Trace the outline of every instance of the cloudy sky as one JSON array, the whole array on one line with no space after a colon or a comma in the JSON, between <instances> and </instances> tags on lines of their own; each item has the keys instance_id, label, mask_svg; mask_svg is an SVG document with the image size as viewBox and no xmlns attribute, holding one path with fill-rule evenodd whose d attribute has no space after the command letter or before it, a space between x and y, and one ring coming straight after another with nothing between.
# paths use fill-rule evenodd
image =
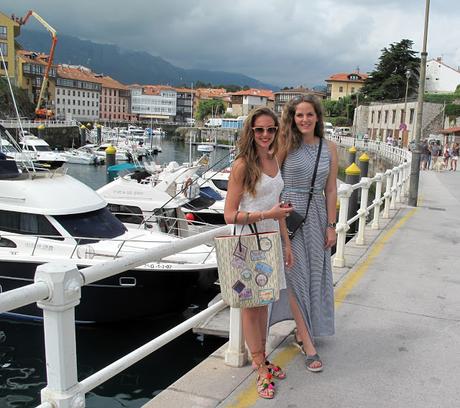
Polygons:
<instances>
[{"instance_id":1,"label":"cloudy sky","mask_svg":"<svg viewBox=\"0 0 460 408\"><path fill-rule=\"evenodd\" d=\"M422 46L425 0L152 0L131 0L124 2L109 0L39 0L2 0L0 10L9 16L12 12L21 17L31 8L47 20L58 32L101 43L115 44L123 48L147 51L183 68L199 68L243 73L265 82L281 86L324 85L324 79L333 73L350 71L359 67L364 73L372 70L383 48L404 38L412 39L418 52ZM444 62L454 67L460 66L460 0L431 0L428 48L428 58L443 56ZM34 22L28 27L40 29Z\"/></svg>"}]
</instances>

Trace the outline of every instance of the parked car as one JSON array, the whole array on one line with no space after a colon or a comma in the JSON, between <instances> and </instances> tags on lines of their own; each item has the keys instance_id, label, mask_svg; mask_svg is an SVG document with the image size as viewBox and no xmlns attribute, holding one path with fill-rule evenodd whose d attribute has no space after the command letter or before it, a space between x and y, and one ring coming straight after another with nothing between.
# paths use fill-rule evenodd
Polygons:
<instances>
[{"instance_id":1,"label":"parked car","mask_svg":"<svg viewBox=\"0 0 460 408\"><path fill-rule=\"evenodd\" d=\"M220 118L211 118L207 120L204 125L206 127L222 127L222 119Z\"/></svg>"}]
</instances>

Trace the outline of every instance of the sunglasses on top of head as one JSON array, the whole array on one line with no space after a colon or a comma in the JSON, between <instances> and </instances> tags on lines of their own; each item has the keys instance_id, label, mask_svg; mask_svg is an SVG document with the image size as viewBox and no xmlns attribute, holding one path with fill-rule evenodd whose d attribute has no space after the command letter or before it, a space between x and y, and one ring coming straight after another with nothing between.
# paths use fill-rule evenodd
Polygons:
<instances>
[{"instance_id":1,"label":"sunglasses on top of head","mask_svg":"<svg viewBox=\"0 0 460 408\"><path fill-rule=\"evenodd\" d=\"M272 126L270 127L253 127L252 129L255 134L259 134L260 135L264 133L265 131L269 134L273 135L277 132L278 128L277 126Z\"/></svg>"}]
</instances>

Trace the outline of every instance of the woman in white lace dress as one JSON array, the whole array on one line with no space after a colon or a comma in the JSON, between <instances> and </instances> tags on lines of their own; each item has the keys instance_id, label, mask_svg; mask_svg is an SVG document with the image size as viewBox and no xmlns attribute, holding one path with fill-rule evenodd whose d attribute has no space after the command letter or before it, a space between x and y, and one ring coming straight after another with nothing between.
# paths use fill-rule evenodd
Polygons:
<instances>
[{"instance_id":1,"label":"woman in white lace dress","mask_svg":"<svg viewBox=\"0 0 460 408\"><path fill-rule=\"evenodd\" d=\"M279 230L285 245L285 264L292 265L292 257L290 243L287 234L285 219L292 208L284 208L280 202L279 198L284 185L276 157L279 124L277 116L269 109L262 107L252 111L246 120L238 142L238 156L233 165L229 181L224 213L225 219L228 224L237 224L242 225L256 223L259 232ZM253 366L257 371L257 391L260 397L271 399L274 395L274 383L270 380L274 377L281 379L287 377L281 368L270 363L266 358L265 354L268 312L267 306L242 309L243 330L245 339L252 356ZM286 287L284 275L281 269L280 287Z\"/></svg>"}]
</instances>

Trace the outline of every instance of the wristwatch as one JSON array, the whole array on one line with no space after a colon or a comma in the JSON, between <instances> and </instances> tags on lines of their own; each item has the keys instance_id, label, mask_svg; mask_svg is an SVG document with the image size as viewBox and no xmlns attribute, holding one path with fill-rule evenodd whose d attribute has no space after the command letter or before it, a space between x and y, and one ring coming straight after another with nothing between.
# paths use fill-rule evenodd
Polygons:
<instances>
[{"instance_id":1,"label":"wristwatch","mask_svg":"<svg viewBox=\"0 0 460 408\"><path fill-rule=\"evenodd\" d=\"M328 227L335 229L336 227L336 222L330 222L327 224L327 228Z\"/></svg>"}]
</instances>

